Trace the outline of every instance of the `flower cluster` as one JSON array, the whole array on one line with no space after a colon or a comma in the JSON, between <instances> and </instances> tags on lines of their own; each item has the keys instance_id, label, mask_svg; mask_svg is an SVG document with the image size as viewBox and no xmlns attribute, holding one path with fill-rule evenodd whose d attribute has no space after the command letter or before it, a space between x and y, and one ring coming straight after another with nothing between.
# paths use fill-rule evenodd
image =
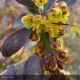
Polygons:
<instances>
[{"instance_id":1,"label":"flower cluster","mask_svg":"<svg viewBox=\"0 0 80 80\"><path fill-rule=\"evenodd\" d=\"M65 2L61 2L59 3L55 3L55 7L51 9L49 14L48 15L48 19L52 22L64 23L68 21L68 19L69 13L68 8Z\"/></svg>"},{"instance_id":2,"label":"flower cluster","mask_svg":"<svg viewBox=\"0 0 80 80\"><path fill-rule=\"evenodd\" d=\"M61 6L61 3L56 3L55 7L50 10L48 14L44 15L38 15L40 14L35 15L31 14L32 13L27 14L22 18L21 22L25 24L26 28L28 29L32 28L33 30L34 32L34 29L37 33L41 33L42 31L47 32L49 32L47 33L51 36L49 37L56 37L59 32L59 30L63 29L62 28L62 25L56 25L53 23L64 23L68 21L68 18L69 14L68 9L65 3L63 1Z\"/></svg>"}]
</instances>

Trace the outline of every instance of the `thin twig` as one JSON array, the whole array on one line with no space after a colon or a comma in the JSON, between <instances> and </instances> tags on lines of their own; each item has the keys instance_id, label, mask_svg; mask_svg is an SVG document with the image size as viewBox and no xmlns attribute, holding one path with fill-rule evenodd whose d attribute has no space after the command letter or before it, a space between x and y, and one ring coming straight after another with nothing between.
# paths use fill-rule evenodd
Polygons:
<instances>
[{"instance_id":1,"label":"thin twig","mask_svg":"<svg viewBox=\"0 0 80 80\"><path fill-rule=\"evenodd\" d=\"M67 25L72 26L76 26L76 25L65 23L53 23L51 24L62 25Z\"/></svg>"}]
</instances>

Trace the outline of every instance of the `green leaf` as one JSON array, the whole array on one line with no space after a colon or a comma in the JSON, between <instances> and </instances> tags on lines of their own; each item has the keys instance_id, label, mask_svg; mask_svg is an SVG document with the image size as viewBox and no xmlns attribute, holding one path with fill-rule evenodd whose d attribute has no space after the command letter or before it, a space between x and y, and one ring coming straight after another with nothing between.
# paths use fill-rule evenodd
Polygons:
<instances>
[{"instance_id":1,"label":"green leaf","mask_svg":"<svg viewBox=\"0 0 80 80\"><path fill-rule=\"evenodd\" d=\"M47 36L47 33L46 32L42 32L41 38L44 43L45 43L45 47L48 52L50 49L50 42Z\"/></svg>"},{"instance_id":2,"label":"green leaf","mask_svg":"<svg viewBox=\"0 0 80 80\"><path fill-rule=\"evenodd\" d=\"M52 8L55 1L56 0L48 0L48 1L44 6L44 11L48 11L51 7Z\"/></svg>"}]
</instances>

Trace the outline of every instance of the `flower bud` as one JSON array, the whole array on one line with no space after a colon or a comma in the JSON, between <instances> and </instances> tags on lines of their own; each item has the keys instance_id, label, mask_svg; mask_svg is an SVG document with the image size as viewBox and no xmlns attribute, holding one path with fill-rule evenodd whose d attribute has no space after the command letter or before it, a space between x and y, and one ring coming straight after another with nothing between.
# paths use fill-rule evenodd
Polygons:
<instances>
[{"instance_id":1,"label":"flower bud","mask_svg":"<svg viewBox=\"0 0 80 80\"><path fill-rule=\"evenodd\" d=\"M44 45L43 41L40 40L37 44L37 47L38 45L40 49L44 47Z\"/></svg>"},{"instance_id":2,"label":"flower bud","mask_svg":"<svg viewBox=\"0 0 80 80\"><path fill-rule=\"evenodd\" d=\"M62 28L59 33L62 37L65 33L65 30Z\"/></svg>"},{"instance_id":3,"label":"flower bud","mask_svg":"<svg viewBox=\"0 0 80 80\"><path fill-rule=\"evenodd\" d=\"M59 60L57 62L59 69L64 69L65 66L63 61Z\"/></svg>"},{"instance_id":4,"label":"flower bud","mask_svg":"<svg viewBox=\"0 0 80 80\"><path fill-rule=\"evenodd\" d=\"M58 41L56 41L58 47L61 47L61 43Z\"/></svg>"},{"instance_id":5,"label":"flower bud","mask_svg":"<svg viewBox=\"0 0 80 80\"><path fill-rule=\"evenodd\" d=\"M58 50L61 46L61 43L59 42L52 42L51 44L51 48L54 50Z\"/></svg>"},{"instance_id":6,"label":"flower bud","mask_svg":"<svg viewBox=\"0 0 80 80\"><path fill-rule=\"evenodd\" d=\"M49 69L49 64L50 63L46 62L43 67L43 70L48 71Z\"/></svg>"},{"instance_id":7,"label":"flower bud","mask_svg":"<svg viewBox=\"0 0 80 80\"><path fill-rule=\"evenodd\" d=\"M57 48L57 46L58 46L56 42L52 42L51 45L52 50L53 49Z\"/></svg>"},{"instance_id":8,"label":"flower bud","mask_svg":"<svg viewBox=\"0 0 80 80\"><path fill-rule=\"evenodd\" d=\"M60 50L59 53L59 58L63 60L65 60L67 58L68 54L62 50Z\"/></svg>"},{"instance_id":9,"label":"flower bud","mask_svg":"<svg viewBox=\"0 0 80 80\"><path fill-rule=\"evenodd\" d=\"M62 15L69 16L69 14L68 7L66 6L61 6L60 8L62 11Z\"/></svg>"},{"instance_id":10,"label":"flower bud","mask_svg":"<svg viewBox=\"0 0 80 80\"><path fill-rule=\"evenodd\" d=\"M49 69L53 71L55 71L57 68L57 63L55 62L50 62L49 65Z\"/></svg>"},{"instance_id":11,"label":"flower bud","mask_svg":"<svg viewBox=\"0 0 80 80\"><path fill-rule=\"evenodd\" d=\"M55 71L57 68L57 64L55 58L56 57L50 56L49 63L49 68L50 70Z\"/></svg>"},{"instance_id":12,"label":"flower bud","mask_svg":"<svg viewBox=\"0 0 80 80\"><path fill-rule=\"evenodd\" d=\"M39 53L38 52L39 56L46 56L44 55L48 52L44 49L41 49Z\"/></svg>"},{"instance_id":13,"label":"flower bud","mask_svg":"<svg viewBox=\"0 0 80 80\"><path fill-rule=\"evenodd\" d=\"M30 35L29 39L33 41L37 41L39 39L38 34L34 31L32 31Z\"/></svg>"}]
</instances>

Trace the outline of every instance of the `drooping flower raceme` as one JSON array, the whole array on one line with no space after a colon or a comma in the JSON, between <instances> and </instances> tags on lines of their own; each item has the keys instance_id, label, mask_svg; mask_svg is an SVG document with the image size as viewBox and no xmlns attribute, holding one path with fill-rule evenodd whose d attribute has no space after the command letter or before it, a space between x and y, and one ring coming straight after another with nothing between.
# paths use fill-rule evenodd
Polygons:
<instances>
[{"instance_id":1,"label":"drooping flower raceme","mask_svg":"<svg viewBox=\"0 0 80 80\"><path fill-rule=\"evenodd\" d=\"M23 17L22 16L21 22L25 25L27 29L31 29L30 28L32 29L34 33L31 34L30 39L34 41L38 39L37 37L38 34L39 36L40 37L38 42L37 45L35 45L33 49L33 53L35 53L40 56L45 56L47 53L47 49L48 49L47 47L46 49L48 43L48 47L49 46L50 46L51 54L48 60L44 65L43 71L44 69L44 71L48 71L53 75L55 75L57 73L59 75L61 74L59 70L60 69L62 70L65 66L64 67L64 62L67 57L67 53L64 51L63 50L63 40L62 36L63 36L65 32L63 28L61 27L63 26L58 24L62 23L62 24L67 22L68 20L69 13L67 5L65 2L61 2L59 3L55 3L54 8L51 8L48 13L44 13L46 14L42 13L33 15L34 14L29 13ZM39 6L39 7L46 3L48 1L46 0L33 0L33 2L37 5L35 6ZM48 42L47 42L46 44L46 40L47 41L49 41L49 45ZM34 36L36 32L37 35L35 36ZM46 38L47 37L49 38Z\"/></svg>"}]
</instances>

